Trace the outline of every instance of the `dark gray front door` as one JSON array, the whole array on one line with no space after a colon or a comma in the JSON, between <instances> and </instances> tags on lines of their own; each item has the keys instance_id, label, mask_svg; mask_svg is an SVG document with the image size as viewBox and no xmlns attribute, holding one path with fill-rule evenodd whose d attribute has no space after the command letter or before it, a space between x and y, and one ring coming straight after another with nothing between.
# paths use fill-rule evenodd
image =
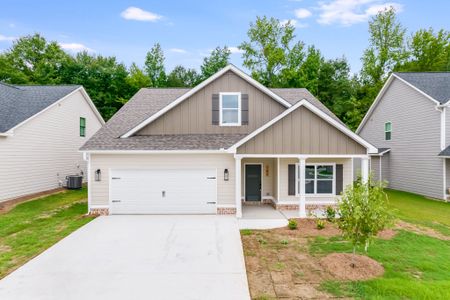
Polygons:
<instances>
[{"instance_id":1,"label":"dark gray front door","mask_svg":"<svg viewBox=\"0 0 450 300\"><path fill-rule=\"evenodd\" d=\"M245 199L248 201L260 201L261 199L261 165L255 165L245 165Z\"/></svg>"}]
</instances>

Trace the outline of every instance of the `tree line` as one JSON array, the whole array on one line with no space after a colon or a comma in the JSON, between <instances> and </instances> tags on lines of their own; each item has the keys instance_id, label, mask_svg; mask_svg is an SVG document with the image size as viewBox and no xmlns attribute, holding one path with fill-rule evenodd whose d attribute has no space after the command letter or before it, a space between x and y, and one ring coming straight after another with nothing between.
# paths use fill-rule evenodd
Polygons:
<instances>
[{"instance_id":1,"label":"tree line","mask_svg":"<svg viewBox=\"0 0 450 300\"><path fill-rule=\"evenodd\" d=\"M266 17L257 17L256 21L251 23L247 33L247 40L242 42L238 48L242 50L243 65L249 69L252 77L268 87L305 87L321 101L352 129L356 128L389 75L395 71L450 71L450 32L446 30L421 29L406 36L406 29L399 23L393 7L380 12L369 21L369 45L362 55L362 67L359 73L352 75L349 63L345 57L326 59L314 45L307 45L296 37L294 24L289 23L281 24L278 19ZM71 55L66 52L54 41L48 41L38 33L16 39L11 47L0 54L0 81L16 84L78 84L83 85L104 117L108 119L142 87L193 87L225 66L229 63L231 53L227 46L216 47L203 61L198 71L178 64L167 74L164 53L158 42L148 52L142 69L134 62L128 67L112 56L105 56L92 54L86 51Z\"/></svg>"}]
</instances>

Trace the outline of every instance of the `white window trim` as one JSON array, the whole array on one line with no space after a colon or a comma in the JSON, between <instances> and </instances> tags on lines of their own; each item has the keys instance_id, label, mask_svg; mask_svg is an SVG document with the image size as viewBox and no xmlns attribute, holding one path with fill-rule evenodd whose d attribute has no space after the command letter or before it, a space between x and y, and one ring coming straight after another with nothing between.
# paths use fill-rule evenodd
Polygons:
<instances>
[{"instance_id":1,"label":"white window trim","mask_svg":"<svg viewBox=\"0 0 450 300\"><path fill-rule=\"evenodd\" d=\"M241 92L223 92L219 93L219 125L222 126L241 126ZM236 123L223 123L222 121L223 115L222 98L225 95L237 95L238 97L238 122ZM235 110L235 108L229 109L228 107L228 110ZM227 110L227 108L224 109Z\"/></svg>"},{"instance_id":2,"label":"white window trim","mask_svg":"<svg viewBox=\"0 0 450 300\"><path fill-rule=\"evenodd\" d=\"M306 193L306 180L309 180L305 178L305 196L308 197L320 197L335 196L336 174L336 163L331 163L327 162L325 163L307 163L304 167L313 166L315 167L314 189L315 193ZM316 169L317 171L317 166L331 166L333 169L332 189L332 193L317 193L317 174ZM300 182L299 171L300 165L298 162L296 165L296 196L298 197L300 196L299 191L299 186ZM318 180L322 180L324 179L320 179Z\"/></svg>"},{"instance_id":3,"label":"white window trim","mask_svg":"<svg viewBox=\"0 0 450 300\"><path fill-rule=\"evenodd\" d=\"M390 141L392 140L392 136L393 126L391 121L386 121L384 124L384 139L385 141ZM391 133L391 135L389 140L387 139L386 138L386 133L389 132ZM390 123L388 124L390 124L390 131L387 131L386 128L386 124Z\"/></svg>"}]
</instances>

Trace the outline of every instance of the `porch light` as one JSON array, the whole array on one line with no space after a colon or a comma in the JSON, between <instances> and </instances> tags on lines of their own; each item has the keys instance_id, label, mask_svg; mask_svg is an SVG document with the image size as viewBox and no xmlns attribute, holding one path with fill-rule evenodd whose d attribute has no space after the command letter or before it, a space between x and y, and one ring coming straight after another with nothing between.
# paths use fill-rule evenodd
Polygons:
<instances>
[{"instance_id":1,"label":"porch light","mask_svg":"<svg viewBox=\"0 0 450 300\"><path fill-rule=\"evenodd\" d=\"M101 170L99 169L98 168L95 172L95 181L101 181Z\"/></svg>"},{"instance_id":2,"label":"porch light","mask_svg":"<svg viewBox=\"0 0 450 300\"><path fill-rule=\"evenodd\" d=\"M228 169L224 169L224 181L228 181L229 179L229 173Z\"/></svg>"}]
</instances>

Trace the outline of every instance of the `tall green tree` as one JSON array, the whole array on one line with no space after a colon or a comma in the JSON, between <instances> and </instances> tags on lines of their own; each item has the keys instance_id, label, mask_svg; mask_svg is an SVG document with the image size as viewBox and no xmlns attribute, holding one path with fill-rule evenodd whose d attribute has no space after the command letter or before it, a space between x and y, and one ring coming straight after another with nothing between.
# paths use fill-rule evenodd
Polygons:
<instances>
[{"instance_id":1,"label":"tall green tree","mask_svg":"<svg viewBox=\"0 0 450 300\"><path fill-rule=\"evenodd\" d=\"M80 52L74 58L67 61L63 66L61 74L62 82L67 83L83 85L105 119L109 119L132 95L133 91L127 83L128 72L124 64L118 63L115 57L106 57L99 55L91 55L86 52Z\"/></svg>"},{"instance_id":2,"label":"tall green tree","mask_svg":"<svg viewBox=\"0 0 450 300\"><path fill-rule=\"evenodd\" d=\"M144 87L148 87L151 86L151 81L149 77L134 63L133 62L129 69L129 74L126 80L130 88L134 93L138 91L140 89Z\"/></svg>"},{"instance_id":3,"label":"tall green tree","mask_svg":"<svg viewBox=\"0 0 450 300\"><path fill-rule=\"evenodd\" d=\"M279 20L274 18L269 18L265 17L257 17L256 23L250 23L250 28L247 33L249 40L240 44L239 48L243 50L244 65L251 70L252 77L269 87L283 86L283 82L290 82L296 78L298 74L298 64L302 62L304 55L303 51L304 45L301 41L294 42L295 36L295 26L289 22L285 24L281 24Z\"/></svg>"},{"instance_id":4,"label":"tall green tree","mask_svg":"<svg viewBox=\"0 0 450 300\"><path fill-rule=\"evenodd\" d=\"M159 43L156 43L146 55L145 66L145 70L151 81L153 87L164 87L166 84L166 79L165 64L164 66L165 61L165 57L162 49Z\"/></svg>"},{"instance_id":5,"label":"tall green tree","mask_svg":"<svg viewBox=\"0 0 450 300\"><path fill-rule=\"evenodd\" d=\"M222 47L217 47L211 52L209 56L204 58L201 67L200 65L201 75L201 80L204 80L211 76L221 69L228 65L229 63L231 51L229 50L227 46Z\"/></svg>"},{"instance_id":6,"label":"tall green tree","mask_svg":"<svg viewBox=\"0 0 450 300\"><path fill-rule=\"evenodd\" d=\"M22 37L13 42L12 47L1 54L0 61L1 70L0 71L0 79L12 83L54 84L61 83L60 72L63 64L66 60L70 59L70 55L63 51L59 45L53 41L49 42L37 32L36 34Z\"/></svg>"},{"instance_id":7,"label":"tall green tree","mask_svg":"<svg viewBox=\"0 0 450 300\"><path fill-rule=\"evenodd\" d=\"M402 71L415 71L419 72L428 71L450 71L450 32L443 29L436 32L434 32L433 28L429 28L428 30L422 29L416 32L409 38L407 43L409 56L408 61L397 66L395 70Z\"/></svg>"},{"instance_id":8,"label":"tall green tree","mask_svg":"<svg viewBox=\"0 0 450 300\"><path fill-rule=\"evenodd\" d=\"M180 65L178 65L171 71L167 77L167 86L170 87L192 87L196 85L199 80L199 75L196 71L195 69L186 68Z\"/></svg>"},{"instance_id":9,"label":"tall green tree","mask_svg":"<svg viewBox=\"0 0 450 300\"><path fill-rule=\"evenodd\" d=\"M394 67L405 59L407 55L405 51L405 30L397 19L394 8L391 7L380 12L369 21L369 46L364 52L362 59L363 65L361 73L363 80L370 84L378 86L382 84Z\"/></svg>"}]
</instances>

